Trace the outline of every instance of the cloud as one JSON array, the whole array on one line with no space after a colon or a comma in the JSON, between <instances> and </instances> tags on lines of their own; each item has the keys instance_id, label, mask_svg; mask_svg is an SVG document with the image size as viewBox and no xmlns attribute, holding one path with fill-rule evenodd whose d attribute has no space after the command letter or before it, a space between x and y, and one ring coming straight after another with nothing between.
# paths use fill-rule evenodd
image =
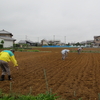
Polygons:
<instances>
[{"instance_id":1,"label":"cloud","mask_svg":"<svg viewBox=\"0 0 100 100\"><path fill-rule=\"evenodd\" d=\"M70 0L15 0L4 0L0 1L0 14L1 12L0 21L0 25L1 29L4 29L13 33L15 39L16 38L18 42L21 39L25 39L26 35L28 39L32 40L37 41L38 37L40 39L53 39L54 34L55 35L55 39L60 39L58 40L64 41L64 37L66 36L66 41L68 42L75 41L79 41L92 40L94 36L95 35L99 35L100 31L100 26L99 28L100 19L99 21L100 15L100 11L99 13L100 5L99 7L100 1L98 0L94 1L94 0Z\"/></svg>"}]
</instances>

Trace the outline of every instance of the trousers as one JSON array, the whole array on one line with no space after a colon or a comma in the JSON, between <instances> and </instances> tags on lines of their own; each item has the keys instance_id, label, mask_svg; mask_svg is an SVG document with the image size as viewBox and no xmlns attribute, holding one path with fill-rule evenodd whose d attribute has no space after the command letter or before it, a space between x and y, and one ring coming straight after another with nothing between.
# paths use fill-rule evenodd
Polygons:
<instances>
[{"instance_id":1,"label":"trousers","mask_svg":"<svg viewBox=\"0 0 100 100\"><path fill-rule=\"evenodd\" d=\"M10 69L8 63L4 61L0 60L0 66L2 70L2 75L6 75L6 74L10 75L11 73L10 74Z\"/></svg>"},{"instance_id":2,"label":"trousers","mask_svg":"<svg viewBox=\"0 0 100 100\"><path fill-rule=\"evenodd\" d=\"M67 56L67 52L66 54L62 54L62 59L65 59Z\"/></svg>"}]
</instances>

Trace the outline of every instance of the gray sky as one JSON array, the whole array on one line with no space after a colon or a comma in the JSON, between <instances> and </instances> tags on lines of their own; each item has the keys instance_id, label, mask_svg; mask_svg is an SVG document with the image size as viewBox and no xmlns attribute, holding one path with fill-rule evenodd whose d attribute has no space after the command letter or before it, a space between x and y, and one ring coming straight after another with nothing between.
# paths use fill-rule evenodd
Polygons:
<instances>
[{"instance_id":1,"label":"gray sky","mask_svg":"<svg viewBox=\"0 0 100 100\"><path fill-rule=\"evenodd\" d=\"M0 30L5 29L5 30L10 32L14 35L13 38L14 38L18 41L15 42L19 42L19 40L26 40L24 39L30 40L34 42L40 41L41 39L52 40L60 40L63 42L79 42L89 40L93 40L94 38L92 37L100 35L100 0L0 0Z\"/></svg>"}]
</instances>

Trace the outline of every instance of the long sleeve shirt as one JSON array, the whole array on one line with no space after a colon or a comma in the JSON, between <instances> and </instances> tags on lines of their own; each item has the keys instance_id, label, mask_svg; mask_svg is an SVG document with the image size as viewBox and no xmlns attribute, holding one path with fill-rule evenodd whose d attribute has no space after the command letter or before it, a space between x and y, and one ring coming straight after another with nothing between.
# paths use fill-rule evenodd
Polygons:
<instances>
[{"instance_id":1,"label":"long sleeve shirt","mask_svg":"<svg viewBox=\"0 0 100 100\"><path fill-rule=\"evenodd\" d=\"M13 53L9 50L2 50L4 51L0 52L0 60L2 60L6 62L8 62L13 61L11 62L15 65L13 66L18 66L17 62Z\"/></svg>"},{"instance_id":2,"label":"long sleeve shirt","mask_svg":"<svg viewBox=\"0 0 100 100\"><path fill-rule=\"evenodd\" d=\"M69 52L69 50L67 49L65 49L60 52L63 54L65 54Z\"/></svg>"}]
</instances>

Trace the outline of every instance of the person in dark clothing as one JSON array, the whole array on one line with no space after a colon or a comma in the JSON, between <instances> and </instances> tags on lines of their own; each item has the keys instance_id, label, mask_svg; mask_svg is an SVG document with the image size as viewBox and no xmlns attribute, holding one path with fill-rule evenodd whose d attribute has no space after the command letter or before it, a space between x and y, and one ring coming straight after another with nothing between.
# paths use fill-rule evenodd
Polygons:
<instances>
[{"instance_id":1,"label":"person in dark clothing","mask_svg":"<svg viewBox=\"0 0 100 100\"><path fill-rule=\"evenodd\" d=\"M77 51L78 53L79 55L82 49L80 46Z\"/></svg>"}]
</instances>

